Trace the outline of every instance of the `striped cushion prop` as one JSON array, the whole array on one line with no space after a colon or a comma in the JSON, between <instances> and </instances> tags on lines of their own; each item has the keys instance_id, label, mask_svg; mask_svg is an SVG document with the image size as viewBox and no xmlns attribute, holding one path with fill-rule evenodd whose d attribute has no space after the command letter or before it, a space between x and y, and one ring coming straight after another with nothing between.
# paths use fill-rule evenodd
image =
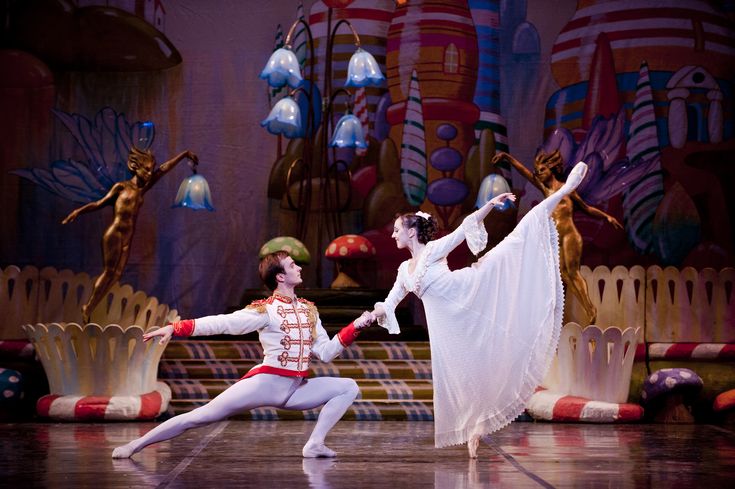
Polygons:
<instances>
[{"instance_id":1,"label":"striped cushion prop","mask_svg":"<svg viewBox=\"0 0 735 489\"><path fill-rule=\"evenodd\" d=\"M38 401L36 406L37 412L40 416L62 421L102 421L125 420L152 420L165 411L171 398L171 390L164 382L157 382L156 390L142 395L134 396L81 396L69 395L63 396L52 394L41 397Z\"/></svg>"},{"instance_id":2,"label":"striped cushion prop","mask_svg":"<svg viewBox=\"0 0 735 489\"><path fill-rule=\"evenodd\" d=\"M534 419L550 421L567 422L609 423L632 422L640 420L643 415L643 408L637 404L623 403L614 403L590 400L585 398L553 393L541 389L533 395L527 405L527 410Z\"/></svg>"},{"instance_id":3,"label":"striped cushion prop","mask_svg":"<svg viewBox=\"0 0 735 489\"><path fill-rule=\"evenodd\" d=\"M32 344L27 340L2 340L0 343L0 358L7 359L28 358L32 358L35 350Z\"/></svg>"}]
</instances>

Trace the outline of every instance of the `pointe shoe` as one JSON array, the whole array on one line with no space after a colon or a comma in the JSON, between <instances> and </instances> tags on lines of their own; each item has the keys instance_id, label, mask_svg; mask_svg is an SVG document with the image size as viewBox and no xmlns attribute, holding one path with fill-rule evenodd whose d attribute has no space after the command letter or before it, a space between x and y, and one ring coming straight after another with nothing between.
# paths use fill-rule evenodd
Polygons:
<instances>
[{"instance_id":1,"label":"pointe shoe","mask_svg":"<svg viewBox=\"0 0 735 489\"><path fill-rule=\"evenodd\" d=\"M580 162L575 165L570 173L567 178L562 188L565 193L570 193L578 187L584 179L588 171L588 167L586 163L580 161Z\"/></svg>"},{"instance_id":2,"label":"pointe shoe","mask_svg":"<svg viewBox=\"0 0 735 489\"><path fill-rule=\"evenodd\" d=\"M325 446L324 443L308 442L303 448L302 453L304 458L335 458L337 453Z\"/></svg>"},{"instance_id":3,"label":"pointe shoe","mask_svg":"<svg viewBox=\"0 0 735 489\"><path fill-rule=\"evenodd\" d=\"M479 445L480 437L478 436L472 436L467 442L467 446L469 454L470 459L477 459L477 450Z\"/></svg>"},{"instance_id":4,"label":"pointe shoe","mask_svg":"<svg viewBox=\"0 0 735 489\"><path fill-rule=\"evenodd\" d=\"M133 448L128 445L124 445L118 447L113 450L112 455L112 459L126 459L131 457L134 453Z\"/></svg>"}]
</instances>

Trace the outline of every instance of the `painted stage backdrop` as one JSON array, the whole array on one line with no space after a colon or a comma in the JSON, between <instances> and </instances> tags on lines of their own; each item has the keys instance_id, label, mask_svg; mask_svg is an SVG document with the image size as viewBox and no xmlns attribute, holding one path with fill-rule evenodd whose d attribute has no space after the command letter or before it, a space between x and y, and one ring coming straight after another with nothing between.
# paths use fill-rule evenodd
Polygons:
<instances>
[{"instance_id":1,"label":"painted stage backdrop","mask_svg":"<svg viewBox=\"0 0 735 489\"><path fill-rule=\"evenodd\" d=\"M421 209L437 216L444 231L452 229L485 197L483 181L503 177L519 197L518 207L487 220L496 243L542 195L507 163L491 165L496 151L508 152L532 170L536 154L559 152L562 162L555 169L561 179L578 160L587 161L591 173L578 192L587 203L619 219L623 229L577 211L574 220L584 239L583 265L665 265L721 268L734 265L735 169L735 2L731 0L561 0L328 0L319 1L153 0L11 0L3 6L8 23L0 56L0 93L2 238L0 265L52 266L97 274L103 269L99 241L112 216L108 211L85 215L63 227L60 222L75 206L100 198L115 181L131 178L125 165L130 145L151 149L160 163L188 148L199 156L198 172L209 180L215 212L171 208L179 182L192 173L182 164L145 197L124 281L176 308L186 317L217 313L239 304L243 288L257 287L257 254L263 243L276 236L297 236L316 257L335 236L318 236L321 202L316 196L296 211L290 203L308 178L317 196L325 179L316 166L311 174L293 165L308 150L344 188L337 217L344 233L363 234L377 249L371 286L389 286L402 255L390 238L395 213ZM329 57L330 28L346 18L358 33L362 48L374 55L387 79L381 86L349 90L352 107L367 135L367 149L322 152L309 137L330 129L322 103L296 94L305 122L313 106L312 133L292 139L269 134L259 123L289 90L269 88L258 76L272 50L283 45L292 23L303 18L292 34L291 43L310 85L321 91L329 74L334 88L343 87L354 45L352 32L344 25L335 32ZM331 124L343 114L347 98L336 96ZM316 285L314 263L304 271L307 285ZM322 262L325 277L333 274L331 262Z\"/></svg>"}]
</instances>

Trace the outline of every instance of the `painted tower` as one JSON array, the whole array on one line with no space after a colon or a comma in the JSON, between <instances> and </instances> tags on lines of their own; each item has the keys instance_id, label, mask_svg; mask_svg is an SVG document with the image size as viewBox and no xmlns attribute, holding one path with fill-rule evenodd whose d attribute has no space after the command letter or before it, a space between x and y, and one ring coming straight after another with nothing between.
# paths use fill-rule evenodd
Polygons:
<instances>
[{"instance_id":1,"label":"painted tower","mask_svg":"<svg viewBox=\"0 0 735 489\"><path fill-rule=\"evenodd\" d=\"M469 189L464 181L464 159L475 140L475 126L480 116L480 111L474 102L479 57L476 34L471 12L465 0L423 0L397 5L388 32L386 71L392 104L388 109L387 118L391 126L390 137L399 149L407 144L404 140L404 127L420 125L423 136L412 131L409 135L413 141L419 136L426 142L423 157L424 172L415 184L425 186L423 203L414 202L427 210L436 211L446 226L459 215L459 204L469 196ZM420 94L421 122L412 120L417 111L409 110L413 92ZM421 164L412 159L411 165ZM404 173L410 170L402 167Z\"/></svg>"}]
</instances>

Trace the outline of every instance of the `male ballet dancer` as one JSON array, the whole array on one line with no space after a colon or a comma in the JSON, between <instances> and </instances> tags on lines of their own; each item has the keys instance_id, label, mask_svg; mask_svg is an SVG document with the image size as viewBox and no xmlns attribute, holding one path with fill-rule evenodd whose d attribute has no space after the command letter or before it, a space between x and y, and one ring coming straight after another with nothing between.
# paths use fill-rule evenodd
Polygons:
<instances>
[{"instance_id":1,"label":"male ballet dancer","mask_svg":"<svg viewBox=\"0 0 735 489\"><path fill-rule=\"evenodd\" d=\"M360 330L371 323L370 315L365 313L343 329L330 340L322 325L314 304L295 295L294 288L301 283L301 269L285 251L279 251L262 257L259 266L260 277L268 288L274 291L269 298L253 302L244 309L232 313L176 322L145 334L145 340L160 336L163 344L173 335L180 336L226 334L242 335L257 330L264 353L264 361L250 370L243 378L205 405L189 412L169 419L141 437L115 449L112 458L128 458L148 445L173 438L187 430L222 420L239 412L265 406L294 410L312 409L324 405L319 415L316 425L302 451L304 458L335 457L336 453L325 445L325 436L347 410L359 392L356 382L348 378L321 377L307 378L311 354L326 362L331 361L355 340Z\"/></svg>"}]
</instances>

